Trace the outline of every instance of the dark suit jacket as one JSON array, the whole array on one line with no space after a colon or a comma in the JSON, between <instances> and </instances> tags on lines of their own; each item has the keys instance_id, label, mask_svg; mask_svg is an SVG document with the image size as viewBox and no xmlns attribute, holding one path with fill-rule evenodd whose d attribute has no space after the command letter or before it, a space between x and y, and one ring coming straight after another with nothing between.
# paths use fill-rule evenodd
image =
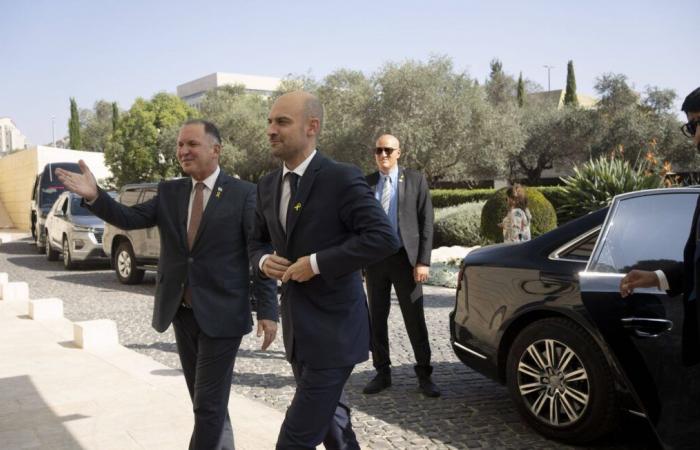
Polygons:
<instances>
[{"instance_id":1,"label":"dark suit jacket","mask_svg":"<svg viewBox=\"0 0 700 450\"><path fill-rule=\"evenodd\" d=\"M683 358L686 365L700 363L700 309L698 305L700 298L700 250L697 246L697 240L700 236L696 236L696 232L700 215L700 196L694 212L690 234L684 249L684 262L663 270L670 287L669 295L674 296L683 293L684 311L683 336L682 342ZM695 301L689 301L689 296L695 289L696 297Z\"/></svg>"},{"instance_id":2,"label":"dark suit jacket","mask_svg":"<svg viewBox=\"0 0 700 450\"><path fill-rule=\"evenodd\" d=\"M201 329L209 337L236 337L251 332L252 325L249 295L249 258L247 244L253 228L255 207L255 185L226 175L221 171L208 201L191 252L187 244L187 221L189 198L192 187L191 177L160 182L156 196L147 202L128 207L117 202L101 190L98 199L89 207L98 217L122 229L138 229L157 225L160 233L160 252L152 326L159 332L165 331L171 323L181 303L186 281L191 288L193 312ZM258 319L277 320L276 286L274 282L255 277L253 285L257 301Z\"/></svg>"},{"instance_id":3,"label":"dark suit jacket","mask_svg":"<svg viewBox=\"0 0 700 450\"><path fill-rule=\"evenodd\" d=\"M418 263L430 266L433 237L433 225L434 217L431 199L427 181L421 172L399 166L398 171L398 223L399 233L410 262L413 267ZM380 179L378 171L367 176L367 182L374 191Z\"/></svg>"},{"instance_id":4,"label":"dark suit jacket","mask_svg":"<svg viewBox=\"0 0 700 450\"><path fill-rule=\"evenodd\" d=\"M300 180L292 214L286 236L278 217L282 177L282 168L263 177L259 183L254 238L250 241L254 268L258 270L261 256L274 252L292 261L300 257L316 253L320 274L303 283L290 282L283 286L282 303L282 327L287 358L291 361L295 359L313 368L329 368L350 366L368 359L370 333L368 312L360 269L397 251L398 241L387 218L358 168L333 161L317 152Z\"/></svg>"}]
</instances>

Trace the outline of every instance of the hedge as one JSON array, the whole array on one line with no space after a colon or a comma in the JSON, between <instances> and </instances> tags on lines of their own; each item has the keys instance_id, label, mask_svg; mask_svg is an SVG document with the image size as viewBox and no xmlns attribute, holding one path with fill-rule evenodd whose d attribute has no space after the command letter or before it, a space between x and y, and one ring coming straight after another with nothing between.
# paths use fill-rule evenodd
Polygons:
<instances>
[{"instance_id":1,"label":"hedge","mask_svg":"<svg viewBox=\"0 0 700 450\"><path fill-rule=\"evenodd\" d=\"M480 232L481 214L484 202L472 202L456 206L436 209L435 212L433 244L433 248L456 245L469 247L479 245L484 245L486 241Z\"/></svg>"},{"instance_id":2,"label":"hedge","mask_svg":"<svg viewBox=\"0 0 700 450\"><path fill-rule=\"evenodd\" d=\"M495 189L434 189L430 191L431 193L432 203L434 208L444 208L472 202L486 201L495 191Z\"/></svg>"}]
</instances>

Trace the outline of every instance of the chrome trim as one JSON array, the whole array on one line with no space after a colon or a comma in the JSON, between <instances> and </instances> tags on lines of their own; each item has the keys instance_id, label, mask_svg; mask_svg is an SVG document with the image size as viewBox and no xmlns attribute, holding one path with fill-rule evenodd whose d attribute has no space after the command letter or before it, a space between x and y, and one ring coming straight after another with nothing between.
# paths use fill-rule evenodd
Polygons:
<instances>
[{"instance_id":1,"label":"chrome trim","mask_svg":"<svg viewBox=\"0 0 700 450\"><path fill-rule=\"evenodd\" d=\"M626 411L636 416L644 418L648 418L647 415L642 412L630 409L626 409Z\"/></svg>"},{"instance_id":2,"label":"chrome trim","mask_svg":"<svg viewBox=\"0 0 700 450\"><path fill-rule=\"evenodd\" d=\"M548 255L548 259L553 260L561 261L574 262L583 264L587 264L588 261L564 258L560 257L559 254L571 247L590 237L594 233L598 231L602 228L602 224L593 228L581 235L569 241L558 248ZM591 250L591 257L593 253Z\"/></svg>"},{"instance_id":3,"label":"chrome trim","mask_svg":"<svg viewBox=\"0 0 700 450\"><path fill-rule=\"evenodd\" d=\"M482 359L487 359L487 356L481 354L457 342L453 342L454 346L470 353Z\"/></svg>"}]
</instances>

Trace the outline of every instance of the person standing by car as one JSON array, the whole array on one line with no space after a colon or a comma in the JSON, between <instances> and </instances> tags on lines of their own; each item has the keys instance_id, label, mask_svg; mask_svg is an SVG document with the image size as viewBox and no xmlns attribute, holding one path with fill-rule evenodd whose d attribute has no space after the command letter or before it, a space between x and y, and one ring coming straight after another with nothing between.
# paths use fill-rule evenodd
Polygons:
<instances>
[{"instance_id":1,"label":"person standing by car","mask_svg":"<svg viewBox=\"0 0 700 450\"><path fill-rule=\"evenodd\" d=\"M506 190L506 195L508 211L501 224L503 231L504 242L516 242L529 241L531 237L530 226L532 216L527 206L527 195L522 185L516 183Z\"/></svg>"},{"instance_id":2,"label":"person standing by car","mask_svg":"<svg viewBox=\"0 0 700 450\"><path fill-rule=\"evenodd\" d=\"M376 198L387 215L402 245L398 252L366 268L366 280L372 332L372 358L377 374L363 389L364 394L375 394L390 386L391 379L388 331L388 318L390 309L391 287L395 289L406 329L416 360L415 371L418 377L420 392L429 397L440 397L440 391L431 378L432 371L429 338L424 313L422 283L428 279L433 237L433 210L427 182L423 173L397 165L402 152L397 137L387 134L377 138L375 149L375 160L378 170L367 177L368 184L374 189Z\"/></svg>"},{"instance_id":3,"label":"person standing by car","mask_svg":"<svg viewBox=\"0 0 700 450\"><path fill-rule=\"evenodd\" d=\"M243 335L251 331L252 324L249 297L249 260L247 244L253 232L255 207L255 185L228 176L220 170L221 137L213 123L201 120L190 120L180 128L177 143L177 157L183 172L189 177L159 182L157 195L146 202L129 207L118 203L97 186L94 177L84 162L80 161L81 175L59 169L56 173L68 189L82 196L91 211L107 222L124 229L136 229L158 226L161 243L152 327L162 333L173 323L179 356L194 409L194 426L189 449L234 449L233 433L228 413L228 406L234 362ZM258 337L264 334L262 349L266 349L275 338L278 317L275 281L256 278L253 288L257 298Z\"/></svg>"},{"instance_id":4,"label":"person standing by car","mask_svg":"<svg viewBox=\"0 0 700 450\"><path fill-rule=\"evenodd\" d=\"M698 325L700 321L700 309L697 304L700 290L700 245L698 241L700 237L700 196L696 206L688 239L683 254L683 264L677 264L663 270L650 271L644 270L632 270L623 277L620 284L620 292L623 298L631 295L635 289L654 287L668 291L673 295L683 294L684 317L682 347L683 360L687 365L700 363L700 334ZM682 126L681 130L687 137L691 138L696 149L700 152L700 87L690 93L685 99L681 108L686 115L688 122Z\"/></svg>"}]
</instances>

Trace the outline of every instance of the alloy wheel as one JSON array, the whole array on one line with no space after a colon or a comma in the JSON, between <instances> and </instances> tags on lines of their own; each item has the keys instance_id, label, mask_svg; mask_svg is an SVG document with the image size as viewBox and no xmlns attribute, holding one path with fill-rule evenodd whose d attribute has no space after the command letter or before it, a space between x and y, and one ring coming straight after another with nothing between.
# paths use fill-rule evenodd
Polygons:
<instances>
[{"instance_id":1,"label":"alloy wheel","mask_svg":"<svg viewBox=\"0 0 700 450\"><path fill-rule=\"evenodd\" d=\"M590 386L588 373L580 358L570 347L559 341L552 339L543 339L530 344L523 353L520 358L517 371L517 381L520 395L532 414L540 420L553 427L562 427L571 425L580 419L588 407L590 395Z\"/></svg>"},{"instance_id":2,"label":"alloy wheel","mask_svg":"<svg viewBox=\"0 0 700 450\"><path fill-rule=\"evenodd\" d=\"M130 256L127 251L121 251L117 257L117 269L121 277L125 279L129 278L132 268L132 261Z\"/></svg>"}]
</instances>

